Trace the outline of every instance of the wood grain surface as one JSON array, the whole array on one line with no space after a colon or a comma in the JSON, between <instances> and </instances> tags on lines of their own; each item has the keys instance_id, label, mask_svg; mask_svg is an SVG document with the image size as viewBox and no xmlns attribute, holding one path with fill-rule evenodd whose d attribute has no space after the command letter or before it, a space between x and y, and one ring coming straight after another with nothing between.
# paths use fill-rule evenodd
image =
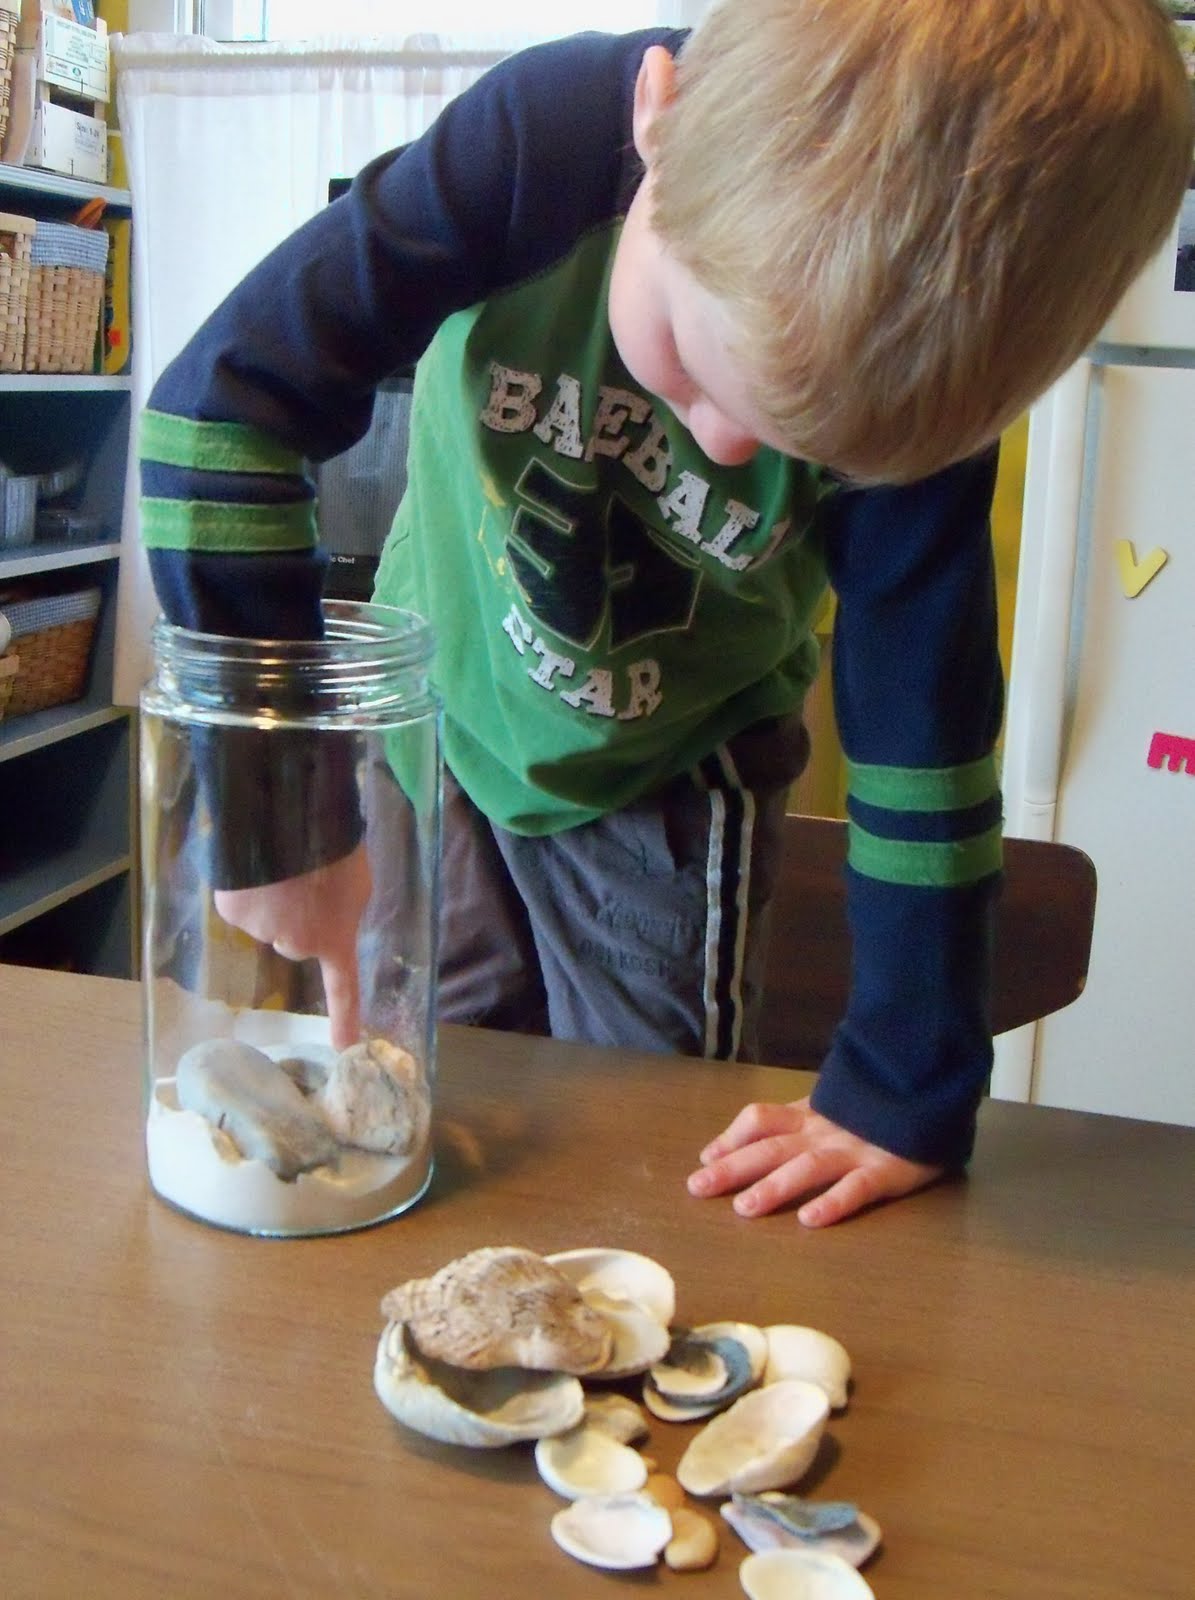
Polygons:
<instances>
[{"instance_id":1,"label":"wood grain surface","mask_svg":"<svg viewBox=\"0 0 1195 1600\"><path fill-rule=\"evenodd\" d=\"M393 1223L329 1240L263 1241L218 1231L177 1214L148 1191L142 1150L138 990L118 982L0 967L0 1592L6 1600L351 1597L355 1600L578 1600L660 1589L693 1600L738 1596L742 1545L723 1523L719 1563L707 1573L612 1576L574 1563L551 1543L547 1524L562 1503L537 1478L528 1448L468 1453L405 1434L374 1397L370 1375L386 1289L481 1244L518 1243L544 1252L587 1244L630 1246L660 1259L678 1281L678 1319L808 1323L840 1338L855 1360L850 1406L834 1417L804 1492L855 1500L884 1526L885 1544L864 1572L880 1600L1173 1600L1190 1595L1189 1498L1195 1475L1195 1130L989 1103L971 1176L823 1233L804 1233L791 1214L743 1222L725 1201L692 1201L682 1186L699 1148L749 1098L790 1098L805 1086L793 1071L685 1062L445 1027L437 1092L437 1173L427 1198ZM648 1450L672 1467L692 1428L656 1423Z\"/></svg>"}]
</instances>

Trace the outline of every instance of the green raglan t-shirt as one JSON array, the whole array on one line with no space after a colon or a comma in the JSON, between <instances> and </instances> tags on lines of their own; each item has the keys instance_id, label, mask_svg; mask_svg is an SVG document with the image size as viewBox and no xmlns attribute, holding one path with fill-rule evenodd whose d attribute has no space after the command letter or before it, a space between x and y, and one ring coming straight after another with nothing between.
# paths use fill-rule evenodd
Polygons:
<instances>
[{"instance_id":1,"label":"green raglan t-shirt","mask_svg":"<svg viewBox=\"0 0 1195 1600\"><path fill-rule=\"evenodd\" d=\"M436 676L445 700L445 760L484 814L513 831L536 834L579 823L625 803L688 767L745 725L798 707L818 662L809 624L827 583L814 517L822 480L815 469L765 449L743 468L714 468L662 404L638 388L620 361L604 313L609 273L620 230L618 222L592 232L551 271L446 319L417 369L406 494L378 570L377 597L438 620Z\"/></svg>"}]
</instances>

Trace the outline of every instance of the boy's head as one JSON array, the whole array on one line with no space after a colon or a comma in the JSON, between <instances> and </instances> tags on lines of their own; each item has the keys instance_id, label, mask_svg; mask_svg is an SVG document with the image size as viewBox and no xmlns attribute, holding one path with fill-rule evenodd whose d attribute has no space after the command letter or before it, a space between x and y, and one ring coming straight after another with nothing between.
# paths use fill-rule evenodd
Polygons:
<instances>
[{"instance_id":1,"label":"boy's head","mask_svg":"<svg viewBox=\"0 0 1195 1600\"><path fill-rule=\"evenodd\" d=\"M639 76L634 136L649 171L633 220L661 247L661 273L672 271L691 315L722 308L722 324L703 335L730 354L736 392L729 409L747 433L865 481L915 479L990 442L1088 346L1136 274L1166 239L1191 172L1195 134L1191 92L1168 18L1156 0L720 0L673 65L665 51L649 51Z\"/></svg>"}]
</instances>

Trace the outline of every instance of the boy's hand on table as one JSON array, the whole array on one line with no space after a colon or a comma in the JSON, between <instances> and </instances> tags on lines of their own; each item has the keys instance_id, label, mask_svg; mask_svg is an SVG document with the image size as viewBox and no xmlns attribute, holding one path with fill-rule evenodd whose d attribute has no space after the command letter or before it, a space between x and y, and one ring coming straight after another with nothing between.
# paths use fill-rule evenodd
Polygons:
<instances>
[{"instance_id":1,"label":"boy's hand on table","mask_svg":"<svg viewBox=\"0 0 1195 1600\"><path fill-rule=\"evenodd\" d=\"M371 891L371 879L364 842L345 857L301 875L254 888L214 891L214 904L220 917L291 960L317 959L320 964L334 1048L343 1051L359 1041L360 1011L357 934Z\"/></svg>"},{"instance_id":2,"label":"boy's hand on table","mask_svg":"<svg viewBox=\"0 0 1195 1600\"><path fill-rule=\"evenodd\" d=\"M805 1195L814 1195L797 1210L798 1221L811 1227L839 1222L869 1205L908 1194L935 1181L944 1169L907 1160L871 1144L815 1112L806 1098L789 1104L755 1103L744 1108L724 1132L703 1149L699 1158L703 1165L686 1180L690 1193L704 1198L737 1191L733 1209L747 1217L767 1214Z\"/></svg>"}]
</instances>

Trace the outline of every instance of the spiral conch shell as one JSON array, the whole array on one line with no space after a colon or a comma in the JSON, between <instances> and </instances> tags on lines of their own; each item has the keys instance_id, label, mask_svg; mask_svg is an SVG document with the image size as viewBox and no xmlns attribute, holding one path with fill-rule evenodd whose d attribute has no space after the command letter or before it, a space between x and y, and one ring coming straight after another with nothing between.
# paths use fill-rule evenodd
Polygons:
<instances>
[{"instance_id":1,"label":"spiral conch shell","mask_svg":"<svg viewBox=\"0 0 1195 1600\"><path fill-rule=\"evenodd\" d=\"M391 1321L404 1323L421 1354L475 1372L505 1366L578 1375L599 1371L609 1360L613 1335L605 1318L583 1300L575 1285L559 1270L530 1250L511 1246L480 1248L450 1262L429 1278L411 1280L383 1296L381 1311Z\"/></svg>"}]
</instances>

